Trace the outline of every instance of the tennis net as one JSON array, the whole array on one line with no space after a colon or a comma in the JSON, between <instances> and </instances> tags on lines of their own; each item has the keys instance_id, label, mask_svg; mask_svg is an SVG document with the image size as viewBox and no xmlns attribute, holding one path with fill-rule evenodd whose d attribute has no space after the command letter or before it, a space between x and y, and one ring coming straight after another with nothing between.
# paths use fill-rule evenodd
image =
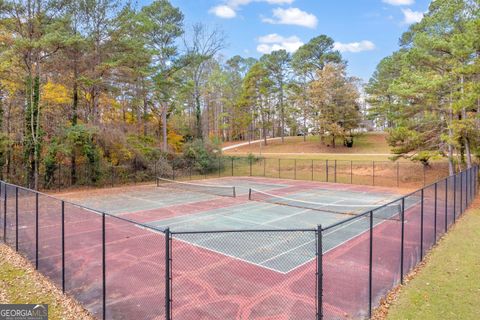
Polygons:
<instances>
[{"instance_id":1,"label":"tennis net","mask_svg":"<svg viewBox=\"0 0 480 320\"><path fill-rule=\"evenodd\" d=\"M236 197L236 191L234 186L229 186L209 184L204 184L185 182L176 181L168 179L157 177L157 187L160 187L174 189L179 189L179 190L196 192L208 194L220 196Z\"/></svg>"},{"instance_id":2,"label":"tennis net","mask_svg":"<svg viewBox=\"0 0 480 320\"><path fill-rule=\"evenodd\" d=\"M395 204L389 204L385 205L381 203L369 205L360 205L342 204L324 203L314 202L290 198L272 194L254 189L249 189L249 200L293 207L332 213L348 215L358 215L370 211L374 211L374 218L393 220L400 220L402 211L401 203Z\"/></svg>"}]
</instances>

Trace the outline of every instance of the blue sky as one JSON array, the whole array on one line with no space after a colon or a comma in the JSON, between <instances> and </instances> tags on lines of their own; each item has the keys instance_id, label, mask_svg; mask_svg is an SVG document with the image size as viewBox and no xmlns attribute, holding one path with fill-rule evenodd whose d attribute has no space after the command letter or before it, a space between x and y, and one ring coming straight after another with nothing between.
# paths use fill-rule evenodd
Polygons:
<instances>
[{"instance_id":1,"label":"blue sky","mask_svg":"<svg viewBox=\"0 0 480 320\"><path fill-rule=\"evenodd\" d=\"M422 13L427 10L431 0L262 0L171 0L173 5L180 7L185 16L185 22L187 26L197 22L201 22L222 28L227 35L228 47L221 53L227 58L237 54L246 57L259 57L264 53L274 49L284 48L292 52L301 44L318 35L325 34L333 38L349 65L348 70L350 74L368 80L381 59L398 49L398 40L402 33L407 30L409 25L422 18Z\"/></svg>"}]
</instances>

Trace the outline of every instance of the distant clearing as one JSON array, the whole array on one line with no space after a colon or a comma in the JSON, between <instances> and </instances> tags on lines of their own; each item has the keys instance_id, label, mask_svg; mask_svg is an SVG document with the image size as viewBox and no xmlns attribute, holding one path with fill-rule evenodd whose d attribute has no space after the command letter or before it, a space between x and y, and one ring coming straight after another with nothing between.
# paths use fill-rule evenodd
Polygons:
<instances>
[{"instance_id":1,"label":"distant clearing","mask_svg":"<svg viewBox=\"0 0 480 320\"><path fill-rule=\"evenodd\" d=\"M267 145L256 143L239 147L225 152L226 155L245 154L251 153L256 154L264 153L267 154L271 153L280 154L297 154L301 153L310 154L372 154L386 155L390 154L390 148L387 143L385 133L365 133L354 138L354 144L352 148L344 147L342 139L336 139L336 148L332 148L330 139L325 139L325 143L320 143L319 136L308 136L305 142L303 137L286 137L284 143L279 140L269 141ZM230 142L223 145L226 146L234 144Z\"/></svg>"}]
</instances>

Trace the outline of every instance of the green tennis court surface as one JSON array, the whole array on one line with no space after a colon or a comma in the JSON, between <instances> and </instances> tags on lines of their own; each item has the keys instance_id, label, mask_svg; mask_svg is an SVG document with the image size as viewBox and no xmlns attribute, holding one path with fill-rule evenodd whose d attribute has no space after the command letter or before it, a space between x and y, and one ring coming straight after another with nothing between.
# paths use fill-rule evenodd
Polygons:
<instances>
[{"instance_id":1,"label":"green tennis court surface","mask_svg":"<svg viewBox=\"0 0 480 320\"><path fill-rule=\"evenodd\" d=\"M275 232L275 230L297 229L314 230L319 225L328 226L351 217L351 214L341 214L333 211L358 213L366 211L364 206L374 207L391 201L401 196L388 190L369 187L288 180L248 178L211 179L198 182L210 185L224 185L235 186L237 190L237 198L218 197L205 193L179 190L153 186L145 186L98 194L92 197L85 197L84 204L132 219L138 219L142 222L156 227L169 228L174 233L173 238L199 248L212 251L282 273L290 272L315 258L317 245L314 231ZM356 219L325 233L324 253L340 244L365 232L369 227L369 219ZM247 196L249 187L303 201L329 204L323 211L321 207L314 209L268 203L261 201L249 201ZM399 217L401 206L389 207L386 217L373 219L375 224L380 224L390 217ZM405 203L405 209L415 205L419 199L410 198L412 203ZM255 230L271 230L271 232L255 232Z\"/></svg>"}]
</instances>

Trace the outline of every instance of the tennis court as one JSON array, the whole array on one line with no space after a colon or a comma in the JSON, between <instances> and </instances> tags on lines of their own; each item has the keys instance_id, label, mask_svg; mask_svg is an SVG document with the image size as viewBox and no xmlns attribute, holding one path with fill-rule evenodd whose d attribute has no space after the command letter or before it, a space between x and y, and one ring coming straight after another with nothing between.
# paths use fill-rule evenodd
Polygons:
<instances>
[{"instance_id":1,"label":"tennis court","mask_svg":"<svg viewBox=\"0 0 480 320\"><path fill-rule=\"evenodd\" d=\"M187 244L281 273L287 273L315 259L316 255L316 240L308 233L292 233L287 235L273 232L267 237L261 233L253 233L247 237L234 238L231 234L217 231L268 230L298 230L315 229L318 225L328 226L393 200L401 196L387 189L286 180L276 180L261 178L220 178L186 183L169 181L166 185L131 188L122 192L102 192L102 194L86 197L82 204L163 229L169 227L173 234L173 238ZM368 230L369 224L368 219L356 219L342 227L349 232L333 231L324 247L325 252ZM385 208L386 216L375 215L375 225L399 216L401 209L398 205ZM414 205L417 200L412 198L406 207Z\"/></svg>"},{"instance_id":2,"label":"tennis court","mask_svg":"<svg viewBox=\"0 0 480 320\"><path fill-rule=\"evenodd\" d=\"M66 292L72 295L97 317L108 319L180 319L184 320L213 319L367 319L373 309L391 288L395 287L422 259L425 253L468 207L477 191L475 167L405 195L397 189L270 178L244 177L229 177L182 182L159 179L156 184L78 191L60 194L64 200L6 183L0 183L0 223L3 227L3 240L33 261L38 269Z\"/></svg>"}]
</instances>

